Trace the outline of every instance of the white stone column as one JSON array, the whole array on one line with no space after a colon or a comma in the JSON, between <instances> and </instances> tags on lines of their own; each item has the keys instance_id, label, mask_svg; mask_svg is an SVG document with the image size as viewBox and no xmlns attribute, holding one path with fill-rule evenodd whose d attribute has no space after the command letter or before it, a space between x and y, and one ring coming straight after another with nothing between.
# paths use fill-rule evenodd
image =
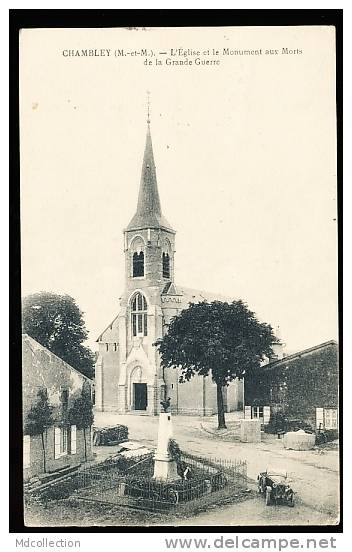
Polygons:
<instances>
[{"instance_id":1,"label":"white stone column","mask_svg":"<svg viewBox=\"0 0 352 552\"><path fill-rule=\"evenodd\" d=\"M153 478L162 481L174 481L181 478L177 473L177 468L176 461L171 458L168 448L169 442L173 435L172 428L172 420L171 413L160 413L159 417L158 440L157 448L154 459L154 474Z\"/></svg>"}]
</instances>

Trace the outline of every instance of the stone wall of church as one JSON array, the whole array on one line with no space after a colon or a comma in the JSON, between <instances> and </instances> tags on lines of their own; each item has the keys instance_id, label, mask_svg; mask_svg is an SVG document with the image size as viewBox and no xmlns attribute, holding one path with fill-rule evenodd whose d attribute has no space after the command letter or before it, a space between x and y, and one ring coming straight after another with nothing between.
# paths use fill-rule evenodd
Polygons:
<instances>
[{"instance_id":1,"label":"stone wall of church","mask_svg":"<svg viewBox=\"0 0 352 552\"><path fill-rule=\"evenodd\" d=\"M164 377L166 385L166 397L170 397L171 410L174 414L185 415L190 415L209 416L217 413L217 401L216 386L210 377L206 377L194 376L189 382L179 383L179 378L180 372L176 369L167 369L164 373ZM224 390L224 405L226 413L243 409L243 381L235 380Z\"/></svg>"},{"instance_id":2,"label":"stone wall of church","mask_svg":"<svg viewBox=\"0 0 352 552\"><path fill-rule=\"evenodd\" d=\"M226 390L226 394L227 412L237 411L238 410L243 410L244 392L243 380L235 380L230 383Z\"/></svg>"},{"instance_id":3,"label":"stone wall of church","mask_svg":"<svg viewBox=\"0 0 352 552\"><path fill-rule=\"evenodd\" d=\"M168 369L164 371L164 377L166 385L166 397L170 397L171 410L174 414L185 415L191 415L208 416L213 414L217 411L216 404L216 388L212 383L210 378L205 378L198 376L194 376L189 382L179 383L179 370L175 369Z\"/></svg>"},{"instance_id":4,"label":"stone wall of church","mask_svg":"<svg viewBox=\"0 0 352 552\"><path fill-rule=\"evenodd\" d=\"M99 354L98 360L96 366L96 408L99 412L101 410L108 411L116 411L118 407L118 399L119 353L117 345L115 351L115 343L101 343L99 347L103 350Z\"/></svg>"},{"instance_id":5,"label":"stone wall of church","mask_svg":"<svg viewBox=\"0 0 352 552\"><path fill-rule=\"evenodd\" d=\"M98 342L99 346L98 357L95 368L95 407L97 411L116 411L118 406L118 390L119 364L119 355L120 351L119 344L118 318L115 319L99 338Z\"/></svg>"}]
</instances>

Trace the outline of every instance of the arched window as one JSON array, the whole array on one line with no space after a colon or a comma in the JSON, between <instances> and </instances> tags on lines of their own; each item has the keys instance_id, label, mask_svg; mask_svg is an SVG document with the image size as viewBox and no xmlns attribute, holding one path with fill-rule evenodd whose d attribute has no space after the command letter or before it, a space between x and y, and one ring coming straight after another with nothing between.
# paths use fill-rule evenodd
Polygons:
<instances>
[{"instance_id":1,"label":"arched window","mask_svg":"<svg viewBox=\"0 0 352 552\"><path fill-rule=\"evenodd\" d=\"M133 277L143 277L144 275L144 255L143 251L138 252L140 253L134 252L133 255Z\"/></svg>"},{"instance_id":2,"label":"arched window","mask_svg":"<svg viewBox=\"0 0 352 552\"><path fill-rule=\"evenodd\" d=\"M135 336L147 336L147 303L145 297L140 293L138 293L132 298L131 311L132 335Z\"/></svg>"},{"instance_id":3,"label":"arched window","mask_svg":"<svg viewBox=\"0 0 352 552\"><path fill-rule=\"evenodd\" d=\"M168 253L164 253L163 251L162 257L163 275L164 278L170 278L170 258Z\"/></svg>"}]
</instances>

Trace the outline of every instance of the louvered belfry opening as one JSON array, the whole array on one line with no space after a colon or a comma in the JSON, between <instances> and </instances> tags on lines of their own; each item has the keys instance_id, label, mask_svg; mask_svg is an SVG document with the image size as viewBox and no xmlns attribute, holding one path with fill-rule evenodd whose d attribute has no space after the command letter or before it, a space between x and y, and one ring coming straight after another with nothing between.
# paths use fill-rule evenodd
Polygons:
<instances>
[{"instance_id":1,"label":"louvered belfry opening","mask_svg":"<svg viewBox=\"0 0 352 552\"><path fill-rule=\"evenodd\" d=\"M144 275L144 255L143 251L138 252L140 253L135 252L133 255L133 277L143 277Z\"/></svg>"},{"instance_id":2,"label":"louvered belfry opening","mask_svg":"<svg viewBox=\"0 0 352 552\"><path fill-rule=\"evenodd\" d=\"M169 254L164 252L162 255L163 276L163 278L169 279L170 277L170 259Z\"/></svg>"}]
</instances>

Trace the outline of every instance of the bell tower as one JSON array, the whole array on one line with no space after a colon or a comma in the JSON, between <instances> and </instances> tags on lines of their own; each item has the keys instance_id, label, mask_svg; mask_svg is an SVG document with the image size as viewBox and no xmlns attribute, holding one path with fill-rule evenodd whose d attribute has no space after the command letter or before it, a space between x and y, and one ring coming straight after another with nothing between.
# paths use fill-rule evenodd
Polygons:
<instances>
[{"instance_id":1,"label":"bell tower","mask_svg":"<svg viewBox=\"0 0 352 552\"><path fill-rule=\"evenodd\" d=\"M125 269L126 273L126 290L141 289L152 286L156 286L163 289L167 283L174 281L174 256L175 232L162 213L157 182L150 127L149 111L148 113L147 130L140 185L137 207L136 212L124 232Z\"/></svg>"}]
</instances>

